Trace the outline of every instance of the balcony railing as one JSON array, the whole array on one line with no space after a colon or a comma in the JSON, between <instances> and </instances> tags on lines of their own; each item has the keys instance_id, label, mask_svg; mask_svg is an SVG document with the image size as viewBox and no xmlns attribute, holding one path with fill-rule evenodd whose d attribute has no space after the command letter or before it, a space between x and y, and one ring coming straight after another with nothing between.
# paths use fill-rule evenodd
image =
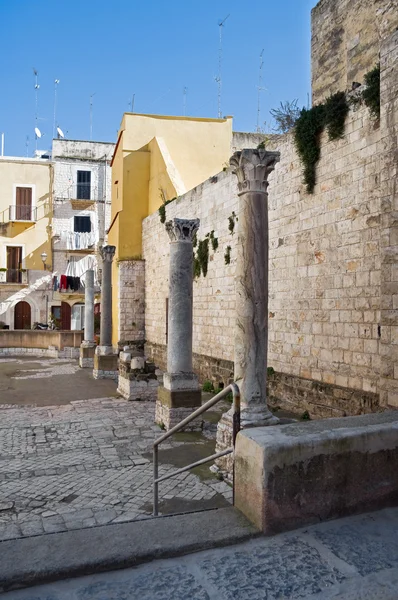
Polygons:
<instances>
[{"instance_id":1,"label":"balcony railing","mask_svg":"<svg viewBox=\"0 0 398 600\"><path fill-rule=\"evenodd\" d=\"M77 184L73 184L66 188L67 189L59 190L55 189L54 196L57 199L79 200L84 201L90 201L94 202L99 200L99 191L97 187L90 184L81 183Z\"/></svg>"},{"instance_id":2,"label":"balcony railing","mask_svg":"<svg viewBox=\"0 0 398 600\"><path fill-rule=\"evenodd\" d=\"M28 279L27 272L26 270L16 269L6 269L4 270L0 270L0 283L7 283L26 284Z\"/></svg>"},{"instance_id":3,"label":"balcony railing","mask_svg":"<svg viewBox=\"0 0 398 600\"><path fill-rule=\"evenodd\" d=\"M10 205L8 211L7 210L3 212L3 222L19 221L36 222L37 220L37 207L24 206L18 205Z\"/></svg>"}]
</instances>

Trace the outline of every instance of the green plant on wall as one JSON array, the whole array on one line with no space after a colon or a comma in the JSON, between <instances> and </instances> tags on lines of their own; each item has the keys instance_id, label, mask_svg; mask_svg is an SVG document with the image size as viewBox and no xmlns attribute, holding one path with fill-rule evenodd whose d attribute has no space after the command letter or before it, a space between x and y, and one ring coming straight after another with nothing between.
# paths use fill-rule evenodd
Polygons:
<instances>
[{"instance_id":1,"label":"green plant on wall","mask_svg":"<svg viewBox=\"0 0 398 600\"><path fill-rule=\"evenodd\" d=\"M304 166L304 180L306 187L308 193L312 193L314 189L316 181L316 165L320 156L320 136L324 128L326 127L329 139L334 140L341 138L344 134L344 126L346 117L349 111L349 106L344 92L338 92L328 98L324 104L316 105L309 109L303 108L295 125L294 134L296 148Z\"/></svg>"},{"instance_id":2,"label":"green plant on wall","mask_svg":"<svg viewBox=\"0 0 398 600\"><path fill-rule=\"evenodd\" d=\"M233 235L235 227L235 223L238 221L238 217L236 215L234 211L233 211L231 215L231 216L228 217L228 228L231 235Z\"/></svg>"},{"instance_id":3,"label":"green plant on wall","mask_svg":"<svg viewBox=\"0 0 398 600\"><path fill-rule=\"evenodd\" d=\"M207 236L210 240L212 248L214 252L218 249L218 238L216 238L214 234L214 230L213 229L210 233L206 234L206 238Z\"/></svg>"},{"instance_id":4,"label":"green plant on wall","mask_svg":"<svg viewBox=\"0 0 398 600\"><path fill-rule=\"evenodd\" d=\"M209 238L206 238L198 241L197 257L198 264L198 268L200 267L199 276L201 272L205 278L208 272L209 250Z\"/></svg>"},{"instance_id":5,"label":"green plant on wall","mask_svg":"<svg viewBox=\"0 0 398 600\"><path fill-rule=\"evenodd\" d=\"M224 255L224 259L225 265L229 265L231 261L231 246L227 246Z\"/></svg>"},{"instance_id":6,"label":"green plant on wall","mask_svg":"<svg viewBox=\"0 0 398 600\"><path fill-rule=\"evenodd\" d=\"M376 118L380 118L380 64L375 67L365 75L365 81L366 87L362 93L362 98L365 104L369 109L372 116Z\"/></svg>"},{"instance_id":7,"label":"green plant on wall","mask_svg":"<svg viewBox=\"0 0 398 600\"><path fill-rule=\"evenodd\" d=\"M159 207L158 212L160 217L160 221L163 225L165 223L166 219L166 206L175 200L176 200L176 197L173 198L169 200L164 200L162 205Z\"/></svg>"}]
</instances>

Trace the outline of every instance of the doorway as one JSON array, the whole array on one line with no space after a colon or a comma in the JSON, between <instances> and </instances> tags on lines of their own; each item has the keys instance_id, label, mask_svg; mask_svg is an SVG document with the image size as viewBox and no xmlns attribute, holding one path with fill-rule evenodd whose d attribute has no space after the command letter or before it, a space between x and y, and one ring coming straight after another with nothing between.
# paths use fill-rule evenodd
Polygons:
<instances>
[{"instance_id":1,"label":"doorway","mask_svg":"<svg viewBox=\"0 0 398 600\"><path fill-rule=\"evenodd\" d=\"M18 246L7 246L7 275L6 279L7 283L21 283L22 279L22 274L21 270L22 264L22 247Z\"/></svg>"},{"instance_id":2,"label":"doorway","mask_svg":"<svg viewBox=\"0 0 398 600\"><path fill-rule=\"evenodd\" d=\"M31 308L29 304L24 301L20 301L15 305L14 312L14 329L18 330L19 329L31 329Z\"/></svg>"},{"instance_id":3,"label":"doorway","mask_svg":"<svg viewBox=\"0 0 398 600\"><path fill-rule=\"evenodd\" d=\"M61 306L61 330L62 330L66 331L71 329L71 306L67 303L62 301Z\"/></svg>"}]
</instances>

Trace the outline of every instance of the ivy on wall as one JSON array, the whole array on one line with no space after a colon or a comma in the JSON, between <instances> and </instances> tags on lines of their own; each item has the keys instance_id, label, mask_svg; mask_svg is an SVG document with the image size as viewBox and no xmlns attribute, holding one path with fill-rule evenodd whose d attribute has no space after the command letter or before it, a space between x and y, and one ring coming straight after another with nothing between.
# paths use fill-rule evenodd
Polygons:
<instances>
[{"instance_id":1,"label":"ivy on wall","mask_svg":"<svg viewBox=\"0 0 398 600\"><path fill-rule=\"evenodd\" d=\"M378 119L380 116L380 64L378 64L370 71L365 75L365 81L366 87L362 93L362 98L365 104L369 109L372 116Z\"/></svg>"},{"instance_id":2,"label":"ivy on wall","mask_svg":"<svg viewBox=\"0 0 398 600\"><path fill-rule=\"evenodd\" d=\"M346 117L349 111L349 106L344 92L338 92L328 98L325 103L316 105L309 109L303 108L297 121L295 126L294 135L296 148L304 166L304 180L308 193L312 193L314 189L316 181L316 165L320 156L320 134L326 126L329 139L334 140L341 138L344 134L344 126Z\"/></svg>"},{"instance_id":3,"label":"ivy on wall","mask_svg":"<svg viewBox=\"0 0 398 600\"><path fill-rule=\"evenodd\" d=\"M166 206L175 200L176 200L176 197L173 198L169 200L164 200L162 205L159 207L158 212L160 217L160 221L163 225L166 221Z\"/></svg>"}]
</instances>

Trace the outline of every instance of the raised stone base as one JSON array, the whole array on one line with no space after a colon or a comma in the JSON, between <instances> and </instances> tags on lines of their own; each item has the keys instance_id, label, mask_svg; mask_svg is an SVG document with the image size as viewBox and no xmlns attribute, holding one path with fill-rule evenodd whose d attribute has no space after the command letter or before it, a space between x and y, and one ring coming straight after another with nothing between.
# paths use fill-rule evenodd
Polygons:
<instances>
[{"instance_id":1,"label":"raised stone base","mask_svg":"<svg viewBox=\"0 0 398 600\"><path fill-rule=\"evenodd\" d=\"M94 379L113 379L117 382L119 373L118 370L118 358L117 354L101 354L101 348L102 347L98 346L95 351L94 360L94 364L93 375Z\"/></svg>"},{"instance_id":2,"label":"raised stone base","mask_svg":"<svg viewBox=\"0 0 398 600\"><path fill-rule=\"evenodd\" d=\"M158 388L158 398L156 403L155 422L164 427L167 431L173 427L201 406L201 390L190 390L172 391L162 386ZM200 416L185 427L183 431L198 431L202 429L203 423L202 417Z\"/></svg>"},{"instance_id":3,"label":"raised stone base","mask_svg":"<svg viewBox=\"0 0 398 600\"><path fill-rule=\"evenodd\" d=\"M83 342L80 347L79 366L82 368L94 368L94 359L96 344L88 342Z\"/></svg>"},{"instance_id":4,"label":"raised stone base","mask_svg":"<svg viewBox=\"0 0 398 600\"><path fill-rule=\"evenodd\" d=\"M157 378L137 380L136 378L132 379L123 375L124 374L119 373L118 382L118 393L127 400L144 401L157 401L157 392L159 384Z\"/></svg>"},{"instance_id":5,"label":"raised stone base","mask_svg":"<svg viewBox=\"0 0 398 600\"><path fill-rule=\"evenodd\" d=\"M398 505L398 470L394 467L398 460L398 411L377 414L297 423L279 426L248 429L240 432L237 437L235 449L235 505L264 534L273 534L324 520Z\"/></svg>"}]
</instances>

